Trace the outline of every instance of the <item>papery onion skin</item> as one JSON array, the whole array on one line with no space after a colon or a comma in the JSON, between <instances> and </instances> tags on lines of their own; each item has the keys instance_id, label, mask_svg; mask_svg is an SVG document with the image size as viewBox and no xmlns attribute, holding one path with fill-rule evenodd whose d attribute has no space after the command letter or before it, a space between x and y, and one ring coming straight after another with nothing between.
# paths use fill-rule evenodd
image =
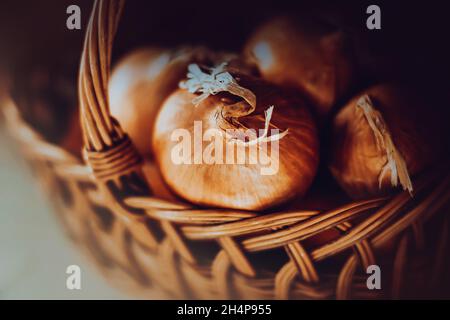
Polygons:
<instances>
[{"instance_id":1,"label":"papery onion skin","mask_svg":"<svg viewBox=\"0 0 450 320\"><path fill-rule=\"evenodd\" d=\"M158 163L165 181L180 196L194 203L207 206L249 210L263 210L284 202L296 195L304 194L313 180L317 169L319 154L319 144L315 124L302 98L285 98L277 88L264 82L251 80L239 84L255 93L257 97L257 107L253 114L238 119L248 128L257 129L264 129L264 111L271 106L275 106L271 123L282 131L289 128L289 133L279 141L279 171L273 175L261 175L261 164L173 164L171 157L171 151L177 143L170 140L174 129L185 128L193 135L194 121L202 121L203 132L210 128L219 128L216 118L222 107L229 103L227 95L221 94L209 97L195 107L191 101L197 96L181 89L173 93L165 102L158 116L153 137L153 145Z\"/></svg>"},{"instance_id":2,"label":"papery onion skin","mask_svg":"<svg viewBox=\"0 0 450 320\"><path fill-rule=\"evenodd\" d=\"M437 143L438 138L433 127L435 123L427 110L434 107L413 93L415 90L393 84L383 84L372 87L357 95L336 115L333 125L332 148L330 163L330 170L338 182L350 197L357 199L387 194L391 192L394 188L391 183L391 173L389 169L379 185L379 179L382 169L387 161L386 150L378 148L374 134L367 121L362 110L356 106L359 98L364 95L368 95L373 102L374 106L381 114L386 124L396 148L405 161L410 178L417 175L430 165L439 163L439 147Z\"/></svg>"},{"instance_id":3,"label":"papery onion skin","mask_svg":"<svg viewBox=\"0 0 450 320\"><path fill-rule=\"evenodd\" d=\"M355 78L355 67L353 55L341 32L329 29L316 23L311 23L302 25L290 17L279 17L269 21L256 30L245 46L244 53L248 60L256 63L262 76L267 80L276 84L296 88L304 92L314 104L317 115L322 118L329 114L336 101L348 92Z\"/></svg>"}]
</instances>

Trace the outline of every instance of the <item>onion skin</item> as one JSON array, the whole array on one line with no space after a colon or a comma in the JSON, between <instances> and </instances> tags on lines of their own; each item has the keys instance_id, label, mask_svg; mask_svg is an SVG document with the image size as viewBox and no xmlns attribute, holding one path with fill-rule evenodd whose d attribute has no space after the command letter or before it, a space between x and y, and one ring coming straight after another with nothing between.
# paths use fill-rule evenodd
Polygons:
<instances>
[{"instance_id":1,"label":"onion skin","mask_svg":"<svg viewBox=\"0 0 450 320\"><path fill-rule=\"evenodd\" d=\"M173 164L171 157L171 151L178 142L170 140L174 129L185 128L194 136L194 121L202 121L203 133L210 128L220 128L216 116L228 102L227 94L212 95L195 107L191 101L197 96L181 89L173 93L165 102L158 116L153 137L153 144L155 155L165 181L178 195L194 203L207 206L249 210L263 210L284 202L296 195L304 194L313 180L317 169L319 156L319 145L315 125L309 112L305 107L304 101L298 97L286 98L278 88L261 81L240 79L239 84L255 93L258 99L255 112L238 120L247 127L256 130L264 128L264 111L271 105L275 106L271 123L281 130L289 129L289 133L279 141L279 171L272 175L264 175L260 174L261 164ZM191 155L194 159L193 151L191 147ZM203 147L210 142L203 142Z\"/></svg>"},{"instance_id":2,"label":"onion skin","mask_svg":"<svg viewBox=\"0 0 450 320\"><path fill-rule=\"evenodd\" d=\"M413 94L414 90L409 90L400 86L391 84L385 84L372 87L353 98L335 117L333 125L332 148L330 167L332 173L338 182L350 197L357 199L388 194L394 189L391 183L391 171L387 171L381 182L381 187L378 180L383 167L388 162L385 150L378 148L374 134L367 121L362 110L356 107L358 99L363 95L367 95L372 99L374 106L381 114L386 124L396 148L404 159L410 178L420 173L427 167L438 161L439 151L433 120L426 109L434 107Z\"/></svg>"},{"instance_id":3,"label":"onion skin","mask_svg":"<svg viewBox=\"0 0 450 320\"><path fill-rule=\"evenodd\" d=\"M345 44L344 38L341 32L327 30L316 24L314 26L302 25L290 17L279 17L268 22L257 29L245 46L244 53L248 60L256 64L263 78L276 84L299 89L308 96L315 106L317 115L321 118L327 115L338 100L349 90L354 78L354 65L352 55Z\"/></svg>"},{"instance_id":4,"label":"onion skin","mask_svg":"<svg viewBox=\"0 0 450 320\"><path fill-rule=\"evenodd\" d=\"M132 52L123 58L114 68L109 85L109 96L111 113L119 122L142 156L151 156L151 135L153 131L153 125L158 111L164 99L172 93L178 86L179 81L185 76L185 70L191 59L190 54L173 58L173 52L160 48L142 48Z\"/></svg>"}]
</instances>

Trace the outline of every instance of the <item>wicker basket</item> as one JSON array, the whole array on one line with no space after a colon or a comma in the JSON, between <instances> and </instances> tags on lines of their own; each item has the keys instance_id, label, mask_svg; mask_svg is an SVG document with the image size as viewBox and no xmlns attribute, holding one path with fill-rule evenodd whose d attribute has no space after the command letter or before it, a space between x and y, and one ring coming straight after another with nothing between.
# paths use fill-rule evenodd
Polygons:
<instances>
[{"instance_id":1,"label":"wicker basket","mask_svg":"<svg viewBox=\"0 0 450 320\"><path fill-rule=\"evenodd\" d=\"M354 202L326 212L310 210L278 212L262 215L253 212L196 207L186 204L175 203L155 197L143 178L141 158L120 126L109 114L107 93L112 45L124 1L114 0L97 0L94 5L85 40L79 76L79 96L85 148L84 155L87 165L57 146L50 144L23 122L12 101L8 100L2 108L10 131L19 143L46 191L57 206L58 215L73 240L94 259L106 277L131 289L140 296L147 296L153 286L161 288L172 298L242 299L316 299L383 298L448 296L448 249L450 180L448 175L429 173L416 181L416 194L413 199L406 191L391 197ZM366 268L375 264L382 269L382 290L368 290ZM305 244L309 239L333 230L339 231L339 237L315 247Z\"/></svg>"}]
</instances>

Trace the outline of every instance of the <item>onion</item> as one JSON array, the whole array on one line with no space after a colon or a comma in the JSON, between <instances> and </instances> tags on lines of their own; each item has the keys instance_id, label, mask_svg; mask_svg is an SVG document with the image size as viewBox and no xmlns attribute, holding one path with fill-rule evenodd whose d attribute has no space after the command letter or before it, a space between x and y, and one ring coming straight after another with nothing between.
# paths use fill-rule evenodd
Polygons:
<instances>
[{"instance_id":1,"label":"onion","mask_svg":"<svg viewBox=\"0 0 450 320\"><path fill-rule=\"evenodd\" d=\"M316 113L321 117L326 116L335 104L350 88L354 75L354 67L352 55L346 46L344 37L341 32L327 28L323 25L316 24L310 25L305 23L301 24L292 18L280 17L269 21L258 29L248 41L244 50L246 57L257 65L263 77L271 82L281 85L293 87L301 90L309 97L316 107Z\"/></svg>"},{"instance_id":2,"label":"onion","mask_svg":"<svg viewBox=\"0 0 450 320\"><path fill-rule=\"evenodd\" d=\"M413 194L414 188L411 178L422 171L428 166L438 161L440 150L436 133L437 121L433 120L433 112L429 112L433 106L414 94L415 90L392 84L384 84L371 87L355 97L339 112L334 120L330 166L331 171L338 182L351 197L358 198L386 194L398 186Z\"/></svg>"},{"instance_id":3,"label":"onion","mask_svg":"<svg viewBox=\"0 0 450 320\"><path fill-rule=\"evenodd\" d=\"M159 108L163 101L177 86L179 81L184 75L184 71L189 61L185 56L180 56L174 59L172 51L159 48L143 48L132 52L122 59L113 70L109 86L109 94L111 114L118 120L122 127L128 134L140 153L143 155L151 155L151 135L154 121Z\"/></svg>"},{"instance_id":4,"label":"onion","mask_svg":"<svg viewBox=\"0 0 450 320\"><path fill-rule=\"evenodd\" d=\"M302 99L236 69L232 71L223 65L213 69L203 69L196 65L189 65L188 80L179 85L183 88L174 92L164 103L157 118L153 135L153 146L156 158L165 181L180 196L194 203L207 206L254 210L263 210L281 203L295 196L304 194L310 185L315 175L318 163L318 141L315 125Z\"/></svg>"},{"instance_id":5,"label":"onion","mask_svg":"<svg viewBox=\"0 0 450 320\"><path fill-rule=\"evenodd\" d=\"M109 85L110 113L118 120L122 127L128 134L141 155L151 156L151 138L154 123L158 110L163 102L178 86L179 81L185 77L188 64L194 62L209 63L219 59L225 59L229 61L235 61L235 55L228 53L218 53L212 52L203 47L186 47L176 50L170 50L155 47L137 49L123 58L113 70Z\"/></svg>"}]
</instances>

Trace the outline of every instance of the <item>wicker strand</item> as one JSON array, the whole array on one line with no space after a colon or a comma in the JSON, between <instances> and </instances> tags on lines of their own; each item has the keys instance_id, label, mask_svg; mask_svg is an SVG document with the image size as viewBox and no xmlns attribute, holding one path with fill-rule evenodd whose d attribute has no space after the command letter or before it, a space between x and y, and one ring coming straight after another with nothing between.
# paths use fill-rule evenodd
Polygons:
<instances>
[{"instance_id":1,"label":"wicker strand","mask_svg":"<svg viewBox=\"0 0 450 320\"><path fill-rule=\"evenodd\" d=\"M79 82L79 97L81 109L82 121L82 126L87 145L89 150L101 151L113 145L115 139L120 139L124 136L120 129L114 122L109 114L108 105L108 95L107 91L109 78L111 54L113 41L124 4L124 0L95 0L92 12L88 25L80 67Z\"/></svg>"},{"instance_id":2,"label":"wicker strand","mask_svg":"<svg viewBox=\"0 0 450 320\"><path fill-rule=\"evenodd\" d=\"M394 261L394 265L392 289L392 296L394 299L398 299L401 293L402 283L404 280L405 266L407 258L407 252L409 239L406 233L401 239L398 248Z\"/></svg>"},{"instance_id":3,"label":"wicker strand","mask_svg":"<svg viewBox=\"0 0 450 320\"><path fill-rule=\"evenodd\" d=\"M275 280L275 298L279 300L285 300L289 299L289 293L291 289L292 284L298 273L297 269L293 261L290 261L284 265L276 275Z\"/></svg>"}]
</instances>

